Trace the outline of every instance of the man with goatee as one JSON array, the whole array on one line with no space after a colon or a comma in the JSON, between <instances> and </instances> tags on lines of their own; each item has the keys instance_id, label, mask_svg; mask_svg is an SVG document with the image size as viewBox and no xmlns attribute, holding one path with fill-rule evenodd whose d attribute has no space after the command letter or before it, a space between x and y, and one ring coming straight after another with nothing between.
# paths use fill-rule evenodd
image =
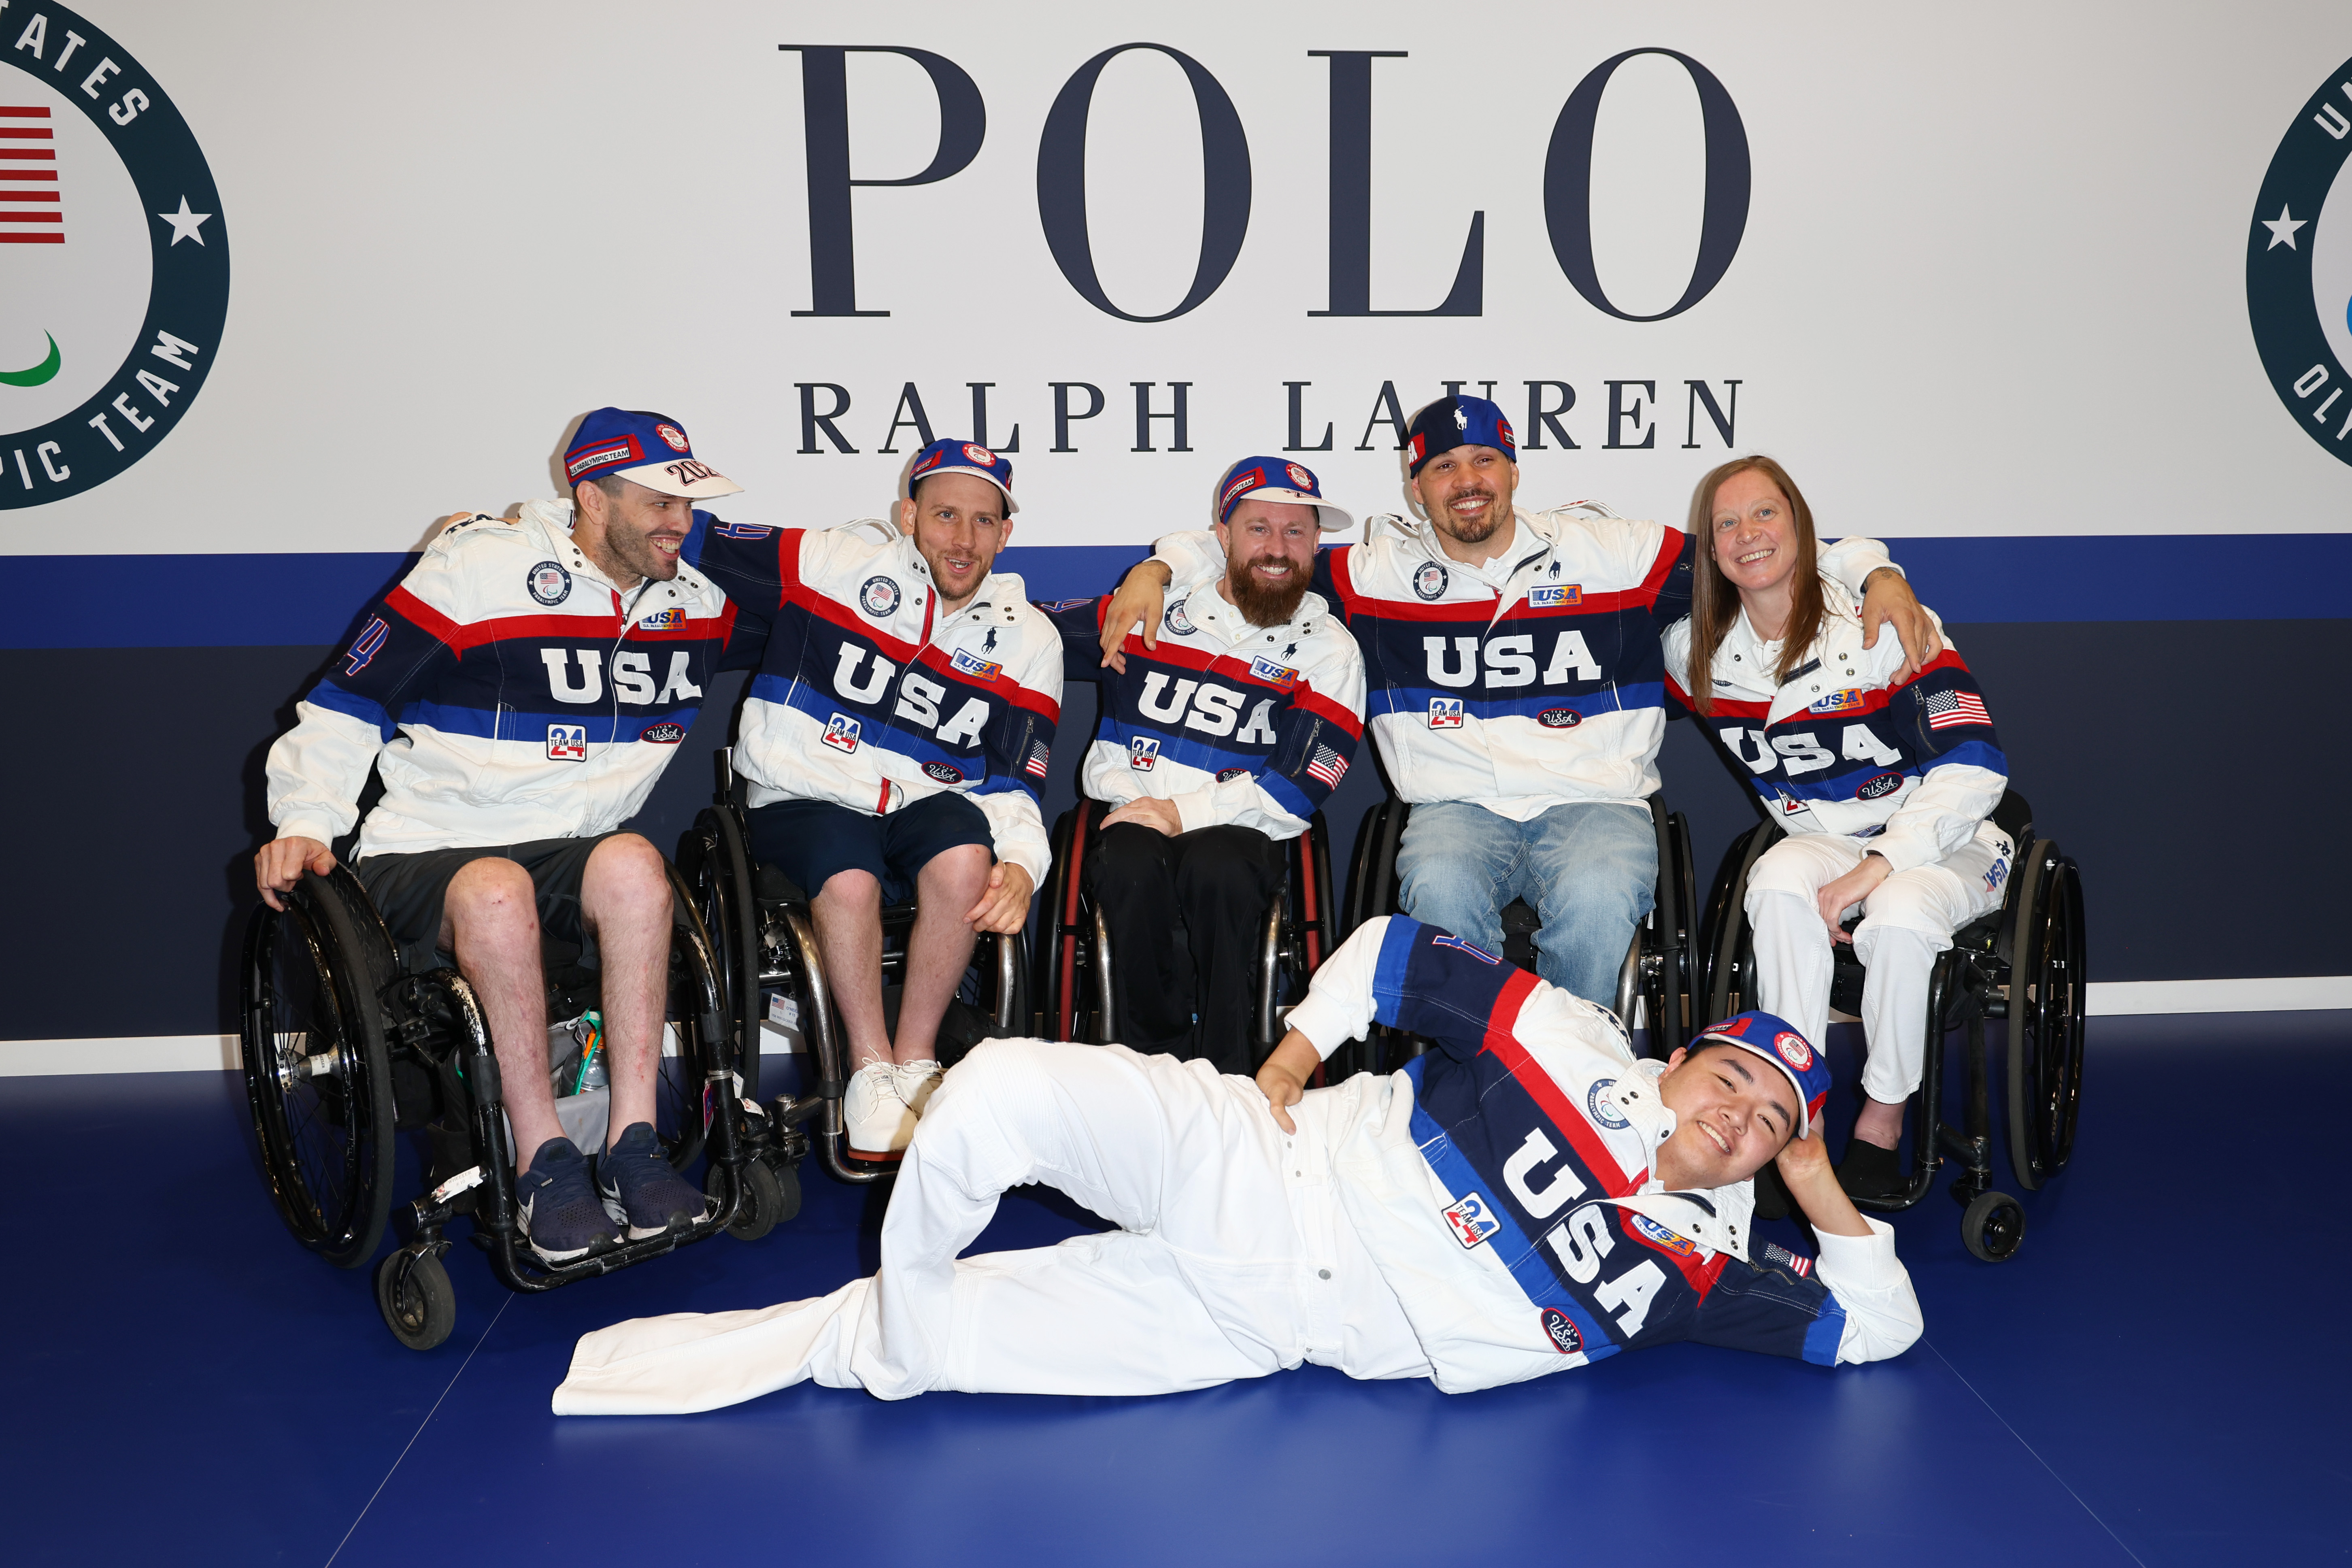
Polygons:
<instances>
[{"instance_id":1,"label":"man with goatee","mask_svg":"<svg viewBox=\"0 0 2352 1568\"><path fill-rule=\"evenodd\" d=\"M1069 649L1065 679L1099 681L1102 721L1082 766L1081 791L1113 806L1087 851L1082 875L1108 928L1114 959L1109 1037L1138 1051L1205 1059L1222 1073L1252 1074L1253 970L1265 911L1283 886L1286 844L1300 835L1349 766L1361 733L1365 689L1361 653L1322 596L1308 590L1320 533L1351 527L1349 515L1321 499L1318 479L1302 465L1272 457L1248 457L1229 468L1215 490L1216 560L1171 583L1151 641L1127 636L1103 668L1101 599L1047 605Z\"/></svg>"}]
</instances>

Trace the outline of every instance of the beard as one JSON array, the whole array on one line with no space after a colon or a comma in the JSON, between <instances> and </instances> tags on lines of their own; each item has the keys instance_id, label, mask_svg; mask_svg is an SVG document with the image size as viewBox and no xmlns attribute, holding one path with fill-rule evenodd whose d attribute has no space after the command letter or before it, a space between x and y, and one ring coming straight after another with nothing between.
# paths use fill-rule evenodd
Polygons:
<instances>
[{"instance_id":1,"label":"beard","mask_svg":"<svg viewBox=\"0 0 2352 1568\"><path fill-rule=\"evenodd\" d=\"M1467 544L1482 543L1496 532L1505 513L1496 503L1497 498L1493 490L1481 489L1464 491L1447 498L1449 504L1438 509L1433 521L1442 520L1440 529L1460 542ZM1476 521L1465 521L1452 510L1451 501L1481 496L1488 501L1487 507Z\"/></svg>"},{"instance_id":2,"label":"beard","mask_svg":"<svg viewBox=\"0 0 2352 1568\"><path fill-rule=\"evenodd\" d=\"M1309 574L1299 569L1294 561L1291 581L1277 588L1260 584L1251 568L1275 557L1261 557L1248 563L1236 563L1230 566L1224 587L1227 595L1249 624L1262 628L1283 626L1292 618L1307 590Z\"/></svg>"}]
</instances>

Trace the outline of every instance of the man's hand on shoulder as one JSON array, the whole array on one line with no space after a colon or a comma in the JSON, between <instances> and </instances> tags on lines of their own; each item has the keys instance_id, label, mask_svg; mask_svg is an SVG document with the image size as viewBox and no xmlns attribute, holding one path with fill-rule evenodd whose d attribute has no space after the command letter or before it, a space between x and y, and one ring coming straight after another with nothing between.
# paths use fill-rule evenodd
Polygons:
<instances>
[{"instance_id":1,"label":"man's hand on shoulder","mask_svg":"<svg viewBox=\"0 0 2352 1568\"><path fill-rule=\"evenodd\" d=\"M1862 611L1865 649L1874 647L1881 627L1892 622L1906 654L1906 662L1893 676L1896 684L1909 679L1942 652L1944 645L1933 620L1919 603L1905 576L1891 567L1881 567L1867 578Z\"/></svg>"},{"instance_id":2,"label":"man's hand on shoulder","mask_svg":"<svg viewBox=\"0 0 2352 1568\"><path fill-rule=\"evenodd\" d=\"M337 863L329 847L316 839L297 836L274 840L258 850L255 858L257 889L269 907L282 911L285 906L278 895L292 889L307 870L324 876Z\"/></svg>"},{"instance_id":3,"label":"man's hand on shoulder","mask_svg":"<svg viewBox=\"0 0 2352 1568\"><path fill-rule=\"evenodd\" d=\"M1141 796L1126 803L1105 816L1099 824L1103 827L1129 823L1141 825L1170 837L1178 837L1184 831L1179 811L1170 801L1150 796Z\"/></svg>"},{"instance_id":4,"label":"man's hand on shoulder","mask_svg":"<svg viewBox=\"0 0 2352 1568\"><path fill-rule=\"evenodd\" d=\"M1026 923L1034 885L1027 870L1011 862L999 862L992 870L980 902L963 917L980 931L1004 934L1020 931Z\"/></svg>"},{"instance_id":5,"label":"man's hand on shoulder","mask_svg":"<svg viewBox=\"0 0 2352 1568\"><path fill-rule=\"evenodd\" d=\"M1139 630L1147 649L1156 650L1156 639L1164 608L1164 591L1173 577L1171 569L1161 561L1148 559L1132 569L1108 599L1101 624L1100 639L1104 653L1103 666L1123 674L1125 669L1123 642L1131 630Z\"/></svg>"}]
</instances>

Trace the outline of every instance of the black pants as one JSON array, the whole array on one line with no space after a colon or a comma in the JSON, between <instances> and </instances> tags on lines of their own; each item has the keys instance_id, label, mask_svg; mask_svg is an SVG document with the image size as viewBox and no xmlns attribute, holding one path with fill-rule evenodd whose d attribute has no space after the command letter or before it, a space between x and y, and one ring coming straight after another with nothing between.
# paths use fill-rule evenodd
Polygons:
<instances>
[{"instance_id":1,"label":"black pants","mask_svg":"<svg viewBox=\"0 0 2352 1568\"><path fill-rule=\"evenodd\" d=\"M1254 1072L1255 973L1265 912L1283 885L1286 847L1251 828L1223 825L1171 837L1139 824L1123 823L1103 830L1094 841L1086 868L1089 894L1105 917L1112 948L1112 1038L1138 1051L1209 1059L1223 1073Z\"/></svg>"}]
</instances>

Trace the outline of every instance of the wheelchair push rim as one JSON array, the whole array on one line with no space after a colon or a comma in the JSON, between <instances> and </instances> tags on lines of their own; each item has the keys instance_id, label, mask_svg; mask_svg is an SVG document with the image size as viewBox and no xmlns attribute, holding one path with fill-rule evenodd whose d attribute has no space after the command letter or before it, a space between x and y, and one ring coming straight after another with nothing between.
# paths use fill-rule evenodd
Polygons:
<instances>
[{"instance_id":1,"label":"wheelchair push rim","mask_svg":"<svg viewBox=\"0 0 2352 1568\"><path fill-rule=\"evenodd\" d=\"M2035 1190L2064 1168L2071 1158L2078 1120L2084 1050L2085 984L2083 907L2078 869L2046 838L2032 845L2016 905L2009 994L2009 1142L2014 1173L2027 1190Z\"/></svg>"},{"instance_id":2,"label":"wheelchair push rim","mask_svg":"<svg viewBox=\"0 0 2352 1568\"><path fill-rule=\"evenodd\" d=\"M383 1016L357 925L345 902L324 879L312 876L283 897L286 910L257 909L248 928L242 966L241 1045L247 1099L266 1179L281 1218L299 1242L340 1268L358 1268L372 1257L383 1236L391 1203L394 1115Z\"/></svg>"}]
</instances>

